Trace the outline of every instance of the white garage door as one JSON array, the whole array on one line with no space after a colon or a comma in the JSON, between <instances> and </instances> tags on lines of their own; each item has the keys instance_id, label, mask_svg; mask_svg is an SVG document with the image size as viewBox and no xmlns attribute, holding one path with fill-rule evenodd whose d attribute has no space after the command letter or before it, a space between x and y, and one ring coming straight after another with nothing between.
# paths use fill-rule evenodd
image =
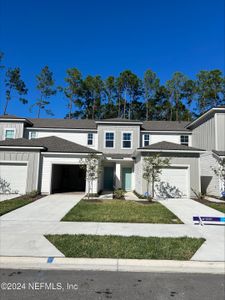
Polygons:
<instances>
[{"instance_id":1,"label":"white garage door","mask_svg":"<svg viewBox=\"0 0 225 300\"><path fill-rule=\"evenodd\" d=\"M168 167L170 168L165 168L162 170L162 174L160 176L160 182L155 183L155 192L157 197L160 198L175 198L188 197L189 186L188 173L188 168L186 167Z\"/></svg>"},{"instance_id":2,"label":"white garage door","mask_svg":"<svg viewBox=\"0 0 225 300\"><path fill-rule=\"evenodd\" d=\"M3 192L12 193L25 194L26 190L27 172L27 164L25 163L0 163L0 171L1 185L0 187L1 191L0 192L3 193Z\"/></svg>"}]
</instances>

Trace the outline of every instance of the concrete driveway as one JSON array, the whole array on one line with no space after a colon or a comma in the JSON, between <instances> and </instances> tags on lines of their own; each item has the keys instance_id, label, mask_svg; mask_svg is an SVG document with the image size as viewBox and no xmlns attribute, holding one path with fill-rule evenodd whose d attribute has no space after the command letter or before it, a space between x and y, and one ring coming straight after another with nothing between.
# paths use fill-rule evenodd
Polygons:
<instances>
[{"instance_id":1,"label":"concrete driveway","mask_svg":"<svg viewBox=\"0 0 225 300\"><path fill-rule=\"evenodd\" d=\"M4 215L0 219L0 255L3 256L56 256L63 257L64 255L57 249L43 236L45 232L49 230L57 224L67 212L83 198L84 194L80 193L66 193L62 194L55 194L44 197L30 204Z\"/></svg>"},{"instance_id":2,"label":"concrete driveway","mask_svg":"<svg viewBox=\"0 0 225 300\"><path fill-rule=\"evenodd\" d=\"M159 201L159 202L171 211L178 217L186 224L191 226L197 232L207 240L194 255L191 260L210 261L225 261L225 225L218 226L220 225L194 225L192 220L193 216L201 216L220 217L224 217L225 214L191 199L167 199Z\"/></svg>"},{"instance_id":3,"label":"concrete driveway","mask_svg":"<svg viewBox=\"0 0 225 300\"><path fill-rule=\"evenodd\" d=\"M60 221L67 212L74 206L83 198L84 194L82 193L61 193L59 194L53 194L42 198L32 203L21 208L4 215L0 219L2 221L24 221L22 222L31 221Z\"/></svg>"}]
</instances>

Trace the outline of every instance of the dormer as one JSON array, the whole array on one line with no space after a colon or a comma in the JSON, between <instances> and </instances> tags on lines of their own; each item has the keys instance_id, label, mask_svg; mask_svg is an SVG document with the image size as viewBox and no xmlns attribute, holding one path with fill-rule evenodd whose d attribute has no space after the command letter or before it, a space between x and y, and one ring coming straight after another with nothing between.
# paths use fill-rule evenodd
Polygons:
<instances>
[{"instance_id":1,"label":"dormer","mask_svg":"<svg viewBox=\"0 0 225 300\"><path fill-rule=\"evenodd\" d=\"M31 121L25 118L18 117L14 115L3 115L1 116L0 117L0 140L5 140L9 139L22 138L24 137L24 128L28 126L32 126L33 125Z\"/></svg>"}]
</instances>

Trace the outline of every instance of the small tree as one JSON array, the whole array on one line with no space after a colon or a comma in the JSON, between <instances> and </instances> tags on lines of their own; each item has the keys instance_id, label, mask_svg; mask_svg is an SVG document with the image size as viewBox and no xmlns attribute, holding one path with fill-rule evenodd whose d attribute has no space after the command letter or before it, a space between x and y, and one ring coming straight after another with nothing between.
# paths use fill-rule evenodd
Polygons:
<instances>
[{"instance_id":1,"label":"small tree","mask_svg":"<svg viewBox=\"0 0 225 300\"><path fill-rule=\"evenodd\" d=\"M99 175L101 171L100 159L96 154L90 153L87 157L83 158L80 160L81 166L81 168L86 170L86 178L88 186L88 200L90 197L90 192L93 193L93 186L94 180L98 179Z\"/></svg>"},{"instance_id":2,"label":"small tree","mask_svg":"<svg viewBox=\"0 0 225 300\"><path fill-rule=\"evenodd\" d=\"M222 189L223 187L222 195L224 199L225 197L225 158L220 158L218 161L218 167L211 167L211 168L215 174L222 182Z\"/></svg>"},{"instance_id":3,"label":"small tree","mask_svg":"<svg viewBox=\"0 0 225 300\"><path fill-rule=\"evenodd\" d=\"M154 186L155 182L160 181L160 179L159 175L161 174L163 166L164 167L168 167L170 164L170 159L168 158L161 158L159 154L155 154L157 155L148 156L144 158L143 175L143 180L144 178L147 182L147 194L149 198L149 192L150 182L151 184L151 195L153 199L155 195L154 190Z\"/></svg>"}]
</instances>

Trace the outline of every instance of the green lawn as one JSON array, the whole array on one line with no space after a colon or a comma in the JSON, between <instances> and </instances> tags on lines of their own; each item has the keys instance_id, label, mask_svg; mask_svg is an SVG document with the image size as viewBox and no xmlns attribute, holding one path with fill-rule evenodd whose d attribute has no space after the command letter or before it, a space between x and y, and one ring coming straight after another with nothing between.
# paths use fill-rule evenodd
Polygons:
<instances>
[{"instance_id":1,"label":"green lawn","mask_svg":"<svg viewBox=\"0 0 225 300\"><path fill-rule=\"evenodd\" d=\"M212 202L205 205L207 205L221 212L225 213L225 203L214 203L216 202L212 203Z\"/></svg>"},{"instance_id":2,"label":"green lawn","mask_svg":"<svg viewBox=\"0 0 225 300\"><path fill-rule=\"evenodd\" d=\"M190 238L186 237L176 238L143 237L133 236L129 237L115 236L81 235L46 235L47 239L51 242L67 257L99 258L115 258L138 259L153 259L176 260L189 260L204 242L204 239Z\"/></svg>"},{"instance_id":3,"label":"green lawn","mask_svg":"<svg viewBox=\"0 0 225 300\"><path fill-rule=\"evenodd\" d=\"M81 200L78 204L71 209L64 217L61 221L82 221L105 222L120 222L143 223L148 223L181 224L182 222L169 210L159 203L151 203L145 202L146 204L138 202L133 201L117 200L91 200L89 201L85 200Z\"/></svg>"},{"instance_id":4,"label":"green lawn","mask_svg":"<svg viewBox=\"0 0 225 300\"><path fill-rule=\"evenodd\" d=\"M223 203L212 202L208 200L204 199L205 200L199 200L195 199L195 201L199 202L210 207L219 211L225 213L225 202Z\"/></svg>"},{"instance_id":5,"label":"green lawn","mask_svg":"<svg viewBox=\"0 0 225 300\"><path fill-rule=\"evenodd\" d=\"M18 197L14 199L7 200L0 202L0 216L1 216L9 212L26 205L33 202L33 201L37 200L37 197L30 197L27 195L23 195L25 196Z\"/></svg>"}]
</instances>

